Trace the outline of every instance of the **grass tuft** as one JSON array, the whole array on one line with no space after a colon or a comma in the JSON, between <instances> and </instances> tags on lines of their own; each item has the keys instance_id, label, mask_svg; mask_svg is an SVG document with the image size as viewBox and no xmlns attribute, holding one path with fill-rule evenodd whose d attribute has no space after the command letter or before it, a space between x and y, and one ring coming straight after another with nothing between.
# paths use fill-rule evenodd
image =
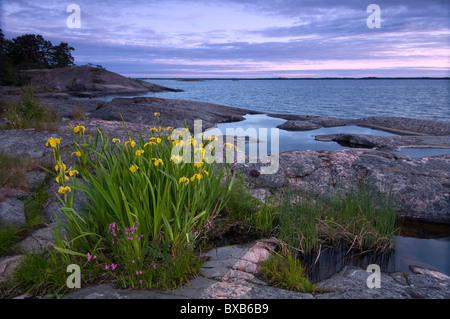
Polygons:
<instances>
[{"instance_id":1,"label":"grass tuft","mask_svg":"<svg viewBox=\"0 0 450 319\"><path fill-rule=\"evenodd\" d=\"M317 289L313 283L307 278L305 271L300 262L296 257L289 253L285 256L276 253L272 253L269 258L262 262L259 267L259 275L271 285L278 288L305 293L313 293L317 291Z\"/></svg>"}]
</instances>

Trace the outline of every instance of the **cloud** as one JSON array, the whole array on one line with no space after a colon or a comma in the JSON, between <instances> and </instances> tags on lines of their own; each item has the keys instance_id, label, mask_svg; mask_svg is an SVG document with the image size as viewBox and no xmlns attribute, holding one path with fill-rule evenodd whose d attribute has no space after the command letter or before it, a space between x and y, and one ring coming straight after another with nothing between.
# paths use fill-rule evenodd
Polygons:
<instances>
[{"instance_id":1,"label":"cloud","mask_svg":"<svg viewBox=\"0 0 450 319\"><path fill-rule=\"evenodd\" d=\"M313 74L317 76L353 75L368 74L400 74L449 76L450 56L450 5L448 1L388 0L375 1L381 6L381 29L369 29L365 23L369 14L365 11L371 1L350 0L338 2L331 0L226 0L200 1L196 0L142 1L75 1L82 9L82 29L68 29L65 24L69 13L65 12L68 3L57 1L18 1L6 0L1 3L2 8L1 26L6 36L10 38L26 33L37 33L54 42L62 41L70 43L74 48L75 63L82 64L89 62L101 64L113 71L125 74L189 74L227 76L247 74Z\"/></svg>"}]
</instances>

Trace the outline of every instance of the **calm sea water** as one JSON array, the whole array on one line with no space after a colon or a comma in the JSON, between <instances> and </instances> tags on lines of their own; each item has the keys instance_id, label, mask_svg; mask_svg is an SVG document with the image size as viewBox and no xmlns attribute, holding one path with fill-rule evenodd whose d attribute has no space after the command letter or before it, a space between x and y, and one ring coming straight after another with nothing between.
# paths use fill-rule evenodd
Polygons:
<instances>
[{"instance_id":1,"label":"calm sea water","mask_svg":"<svg viewBox=\"0 0 450 319\"><path fill-rule=\"evenodd\" d=\"M150 93L146 95L164 98L185 99L213 103L271 113L316 115L329 116L352 119L373 116L392 116L416 118L450 121L450 80L407 80L403 79L395 80L261 80L218 80L184 81L169 79L150 79L149 82L177 89L183 89L185 92L172 92Z\"/></svg>"}]
</instances>

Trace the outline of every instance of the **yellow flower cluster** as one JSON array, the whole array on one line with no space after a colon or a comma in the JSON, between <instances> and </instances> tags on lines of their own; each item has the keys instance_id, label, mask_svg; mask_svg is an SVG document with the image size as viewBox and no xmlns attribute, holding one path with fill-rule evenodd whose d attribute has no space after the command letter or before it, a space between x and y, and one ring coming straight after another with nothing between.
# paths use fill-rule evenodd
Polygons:
<instances>
[{"instance_id":1,"label":"yellow flower cluster","mask_svg":"<svg viewBox=\"0 0 450 319\"><path fill-rule=\"evenodd\" d=\"M190 183L188 182L194 182L196 179L200 181L201 180L203 176L202 174L204 174L208 176L210 174L206 171L201 171L201 172L194 174L190 179L184 176L179 179L179 184L184 183L185 187L186 186Z\"/></svg>"},{"instance_id":2,"label":"yellow flower cluster","mask_svg":"<svg viewBox=\"0 0 450 319\"><path fill-rule=\"evenodd\" d=\"M65 164L60 161L59 161L55 167L55 171L57 172L60 171L65 171L67 168Z\"/></svg>"},{"instance_id":3,"label":"yellow flower cluster","mask_svg":"<svg viewBox=\"0 0 450 319\"><path fill-rule=\"evenodd\" d=\"M67 167L63 162L59 161L58 161L56 166L55 167L55 171L61 173L55 179L57 183L60 183L60 177L61 175L64 176L64 180L69 180L68 176L65 174L69 174L70 177L72 177L79 174L79 173L77 170L73 169L68 169L67 171Z\"/></svg>"}]
</instances>

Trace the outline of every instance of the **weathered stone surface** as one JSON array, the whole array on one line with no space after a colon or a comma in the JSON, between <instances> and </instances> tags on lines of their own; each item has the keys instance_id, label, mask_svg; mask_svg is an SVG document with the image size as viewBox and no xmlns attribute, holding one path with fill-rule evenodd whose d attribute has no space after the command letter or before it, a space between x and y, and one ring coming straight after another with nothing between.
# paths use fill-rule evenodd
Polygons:
<instances>
[{"instance_id":1,"label":"weathered stone surface","mask_svg":"<svg viewBox=\"0 0 450 319\"><path fill-rule=\"evenodd\" d=\"M380 130L388 131L402 135L421 135L446 136L450 135L450 122L431 120L417 119L398 117L370 117L359 119L354 121L354 124L357 125Z\"/></svg>"},{"instance_id":2,"label":"weathered stone surface","mask_svg":"<svg viewBox=\"0 0 450 319\"><path fill-rule=\"evenodd\" d=\"M412 159L405 156L398 156L390 152L365 149L347 149L342 151L294 151L282 153L279 160L279 170L274 174L262 174L258 177L251 177L249 173L252 170L260 170L262 164L256 163L248 164L233 164L233 169L245 173L255 188L271 189L276 191L288 186L301 192L311 192L315 194L323 194L338 190L345 190L355 186L359 182L363 182L374 189L385 191L391 190L397 202L399 216L429 221L450 223L450 199L448 183L450 168L450 155L445 155L427 158Z\"/></svg>"},{"instance_id":3,"label":"weathered stone surface","mask_svg":"<svg viewBox=\"0 0 450 319\"><path fill-rule=\"evenodd\" d=\"M23 240L18 243L14 245L14 248L25 253L39 253L43 251L50 246L53 241L52 233L53 229L53 226L48 226L35 231L29 236Z\"/></svg>"},{"instance_id":4,"label":"weathered stone surface","mask_svg":"<svg viewBox=\"0 0 450 319\"><path fill-rule=\"evenodd\" d=\"M277 127L277 128L282 129L289 131L305 131L317 129L323 126L321 126L321 125L307 121L297 120L292 120L284 123L278 126Z\"/></svg>"},{"instance_id":5,"label":"weathered stone surface","mask_svg":"<svg viewBox=\"0 0 450 319\"><path fill-rule=\"evenodd\" d=\"M211 259L203 266L202 275L192 280L181 288L169 292L155 291L118 290L111 285L103 285L80 289L64 297L68 299L171 299L175 298L192 299L392 299L409 299L420 298L437 299L450 298L450 281L447 276L438 272L416 267L412 269L412 273L381 273L380 288L369 288L367 284L368 278L372 274L363 269L355 267L346 267L340 272L317 284L320 290L317 294L301 293L275 288L269 286L254 274L238 269L240 264L257 262L258 263L267 258L269 252L274 246L267 242L258 242L245 245L239 245L214 249L206 254ZM218 267L217 271L208 271Z\"/></svg>"},{"instance_id":6,"label":"weathered stone surface","mask_svg":"<svg viewBox=\"0 0 450 319\"><path fill-rule=\"evenodd\" d=\"M64 68L28 70L24 71L22 76L30 78L29 82L36 88L42 88L49 89L57 93L63 92L78 96L89 97L102 95L121 94L140 94L148 92L173 91L181 91L138 80L131 79L109 71L96 68L92 68L88 66L75 66Z\"/></svg>"},{"instance_id":7,"label":"weathered stone surface","mask_svg":"<svg viewBox=\"0 0 450 319\"><path fill-rule=\"evenodd\" d=\"M36 131L32 129L25 130L0 130L0 151L10 155L27 156L36 159L52 159L52 147L46 147L46 142L50 137L57 138L61 138L61 142L60 146L61 148L72 142L72 134L68 133L58 132Z\"/></svg>"},{"instance_id":8,"label":"weathered stone surface","mask_svg":"<svg viewBox=\"0 0 450 319\"><path fill-rule=\"evenodd\" d=\"M15 226L19 227L23 226L26 222L26 220L23 201L13 198L7 198L6 200L0 203L0 227Z\"/></svg>"},{"instance_id":9,"label":"weathered stone surface","mask_svg":"<svg viewBox=\"0 0 450 319\"><path fill-rule=\"evenodd\" d=\"M100 100L88 99L83 100L79 99L75 99L71 97L67 94L57 93L46 93L44 94L34 90L35 94L35 98L40 100L40 105L45 107L53 111L58 117L63 118L73 118L74 114L74 109L78 109L83 111L85 115L86 115L93 111L103 104ZM21 98L20 94L24 93L22 92L16 94L6 95L1 96L1 100L5 102L10 102L17 103Z\"/></svg>"},{"instance_id":10,"label":"weathered stone surface","mask_svg":"<svg viewBox=\"0 0 450 319\"><path fill-rule=\"evenodd\" d=\"M194 126L194 120L199 119L203 121L202 126L203 130L214 127L216 123L239 121L244 119L243 115L256 112L247 110L224 106L215 104L183 100L165 99L149 97L136 97L131 99L123 98L116 98L91 114L91 118L113 121L121 121L120 113L124 120L132 123L156 126L161 125L161 120L164 126L171 126L175 128L184 128L186 123L192 134ZM161 116L159 118L154 116L154 112L159 112Z\"/></svg>"},{"instance_id":11,"label":"weathered stone surface","mask_svg":"<svg viewBox=\"0 0 450 319\"><path fill-rule=\"evenodd\" d=\"M43 184L46 178L46 173L43 171L33 170L35 171L28 172L26 176L26 182L29 188L32 189L32 190L37 188Z\"/></svg>"},{"instance_id":12,"label":"weathered stone surface","mask_svg":"<svg viewBox=\"0 0 450 319\"><path fill-rule=\"evenodd\" d=\"M344 134L317 135L314 139L321 141L334 141L344 146L348 146L354 148L373 148L396 151L403 147L426 148L450 148L450 140L449 136L375 136L369 135L349 134Z\"/></svg>"},{"instance_id":13,"label":"weathered stone surface","mask_svg":"<svg viewBox=\"0 0 450 319\"><path fill-rule=\"evenodd\" d=\"M267 114L270 116L285 119L289 122L283 124L291 130L295 130L295 121L299 121L299 130L302 130L302 121L306 121L312 123L325 127L331 127L351 125L356 125L369 128L386 131L401 135L417 135L440 136L446 136L450 135L450 122L431 120L396 117L370 117L358 119L346 119L322 116L300 115L276 114Z\"/></svg>"},{"instance_id":14,"label":"weathered stone surface","mask_svg":"<svg viewBox=\"0 0 450 319\"><path fill-rule=\"evenodd\" d=\"M433 276L428 273L423 273L413 272L405 275L397 273L389 274L381 273L380 280L380 288L369 288L366 281L371 274L361 268L347 267L345 269L329 278L317 284L318 288L323 289L331 290L331 292L315 295L319 299L415 299L419 298L436 299L446 299L450 298L450 281L441 279L437 276ZM403 277L403 281L398 279Z\"/></svg>"},{"instance_id":15,"label":"weathered stone surface","mask_svg":"<svg viewBox=\"0 0 450 319\"><path fill-rule=\"evenodd\" d=\"M306 130L309 125L311 129L316 129L322 127L331 127L340 126L353 125L354 121L355 120L339 118L323 116L302 115L280 114L267 114L268 116L285 119L287 122L282 124L283 128L279 126L280 129L284 129L292 131L301 131Z\"/></svg>"},{"instance_id":16,"label":"weathered stone surface","mask_svg":"<svg viewBox=\"0 0 450 319\"><path fill-rule=\"evenodd\" d=\"M56 217L60 222L64 222L68 221L67 217L61 210L63 204L59 200L57 196L62 194L57 194L60 184L54 182L48 189L49 194L48 203L44 208L43 212L43 216L48 223L52 223L56 221ZM81 214L83 211L83 207L85 206L88 199L86 195L72 187L72 191L74 194L74 198L73 207L76 212ZM85 183L81 178L77 178L77 182L81 183Z\"/></svg>"},{"instance_id":17,"label":"weathered stone surface","mask_svg":"<svg viewBox=\"0 0 450 319\"><path fill-rule=\"evenodd\" d=\"M9 256L1 258L0 259L0 285L8 281L10 277L13 273L14 271L24 259L24 255L17 255L15 256Z\"/></svg>"}]
</instances>

